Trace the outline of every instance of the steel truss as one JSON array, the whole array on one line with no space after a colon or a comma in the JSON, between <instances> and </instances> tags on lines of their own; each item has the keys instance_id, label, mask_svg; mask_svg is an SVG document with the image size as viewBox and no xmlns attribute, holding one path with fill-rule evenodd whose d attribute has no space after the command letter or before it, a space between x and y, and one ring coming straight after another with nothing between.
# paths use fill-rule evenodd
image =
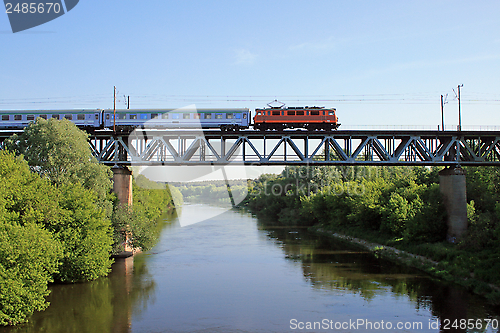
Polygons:
<instances>
[{"instance_id":1,"label":"steel truss","mask_svg":"<svg viewBox=\"0 0 500 333\"><path fill-rule=\"evenodd\" d=\"M449 165L500 165L500 131L385 131L363 130L318 132L296 131L262 132L249 130L234 132L182 130L151 130L139 129L129 133L115 135L110 131L98 131L91 134L89 140L93 155L102 163L110 165L264 165Z\"/></svg>"}]
</instances>

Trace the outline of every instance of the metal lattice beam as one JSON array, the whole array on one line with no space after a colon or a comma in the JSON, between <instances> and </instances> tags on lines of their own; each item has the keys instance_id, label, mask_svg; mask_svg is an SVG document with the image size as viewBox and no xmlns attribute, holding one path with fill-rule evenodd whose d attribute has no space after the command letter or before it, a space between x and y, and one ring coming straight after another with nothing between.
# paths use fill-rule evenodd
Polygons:
<instances>
[{"instance_id":1,"label":"metal lattice beam","mask_svg":"<svg viewBox=\"0 0 500 333\"><path fill-rule=\"evenodd\" d=\"M91 134L89 141L93 155L102 163L124 165L228 165L313 165L458 165L500 165L500 131L480 131L356 131L312 132L300 131L262 132L249 130L237 132L204 131L176 131L142 130L114 136L112 131L98 131Z\"/></svg>"}]
</instances>

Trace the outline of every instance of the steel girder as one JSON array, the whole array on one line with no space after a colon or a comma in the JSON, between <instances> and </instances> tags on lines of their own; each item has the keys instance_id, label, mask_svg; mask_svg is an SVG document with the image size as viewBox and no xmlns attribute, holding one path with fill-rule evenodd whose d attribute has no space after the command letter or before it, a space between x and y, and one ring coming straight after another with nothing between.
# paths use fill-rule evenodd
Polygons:
<instances>
[{"instance_id":1,"label":"steel girder","mask_svg":"<svg viewBox=\"0 0 500 333\"><path fill-rule=\"evenodd\" d=\"M500 131L372 131L374 130L317 132L297 131L263 132L248 130L236 132L181 130L167 131L138 129L131 133L115 134L110 131L95 132L90 134L89 143L93 154L101 163L115 165L287 165L468 165L500 165Z\"/></svg>"}]
</instances>

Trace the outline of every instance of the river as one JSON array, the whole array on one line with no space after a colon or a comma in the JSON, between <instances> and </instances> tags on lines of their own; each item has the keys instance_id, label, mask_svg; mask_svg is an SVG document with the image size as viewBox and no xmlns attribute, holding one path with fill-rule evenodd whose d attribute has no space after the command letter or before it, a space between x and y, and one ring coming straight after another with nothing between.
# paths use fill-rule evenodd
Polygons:
<instances>
[{"instance_id":1,"label":"river","mask_svg":"<svg viewBox=\"0 0 500 333\"><path fill-rule=\"evenodd\" d=\"M117 260L109 277L89 283L51 286L50 306L46 311L34 314L29 323L13 328L0 328L0 332L51 332L114 332L118 333L139 332L359 332L466 332L465 326L477 328L481 324L483 329L469 329L468 332L498 332L500 308L490 306L480 297L472 295L459 287L439 281L420 272L382 260L347 244L308 233L305 229L283 228L259 220L246 211L225 211L221 208L202 205L186 205L185 209L199 217L222 214L201 222L181 227L176 218L167 220L159 241L153 250L130 258Z\"/></svg>"}]
</instances>

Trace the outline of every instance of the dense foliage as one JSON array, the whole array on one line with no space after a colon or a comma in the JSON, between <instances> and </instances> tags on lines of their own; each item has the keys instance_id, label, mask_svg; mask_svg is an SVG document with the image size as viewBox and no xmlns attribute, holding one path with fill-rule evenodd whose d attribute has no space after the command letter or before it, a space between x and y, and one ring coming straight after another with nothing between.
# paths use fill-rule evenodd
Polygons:
<instances>
[{"instance_id":1,"label":"dense foliage","mask_svg":"<svg viewBox=\"0 0 500 333\"><path fill-rule=\"evenodd\" d=\"M63 282L71 282L92 280L108 274L112 262L109 257L112 243L111 223L112 203L109 194L112 187L111 172L108 167L101 165L92 156L87 141L87 135L81 131L70 121L38 118L36 122L32 123L19 135L14 135L5 141L5 148L24 158L32 171L49 181L54 187L45 194L47 201L40 203L26 201L18 206L21 211L32 205L43 207L51 207L56 204L57 215L51 214L49 219L40 214L40 223L60 241L63 247L63 256L56 280Z\"/></svg>"},{"instance_id":2,"label":"dense foliage","mask_svg":"<svg viewBox=\"0 0 500 333\"><path fill-rule=\"evenodd\" d=\"M131 237L133 246L147 249L153 245L155 236L154 230L158 230L157 220L163 210L173 207L171 191L179 198L180 192L172 190L146 188L139 186L134 187L136 199L133 210L126 207L116 208L116 198L111 192L112 187L111 172L109 168L100 164L92 157L87 140L87 135L69 121L46 120L38 118L36 122L30 124L22 134L13 136L5 141L5 151L0 151L0 325L14 325L24 321L36 310L42 310L48 306L44 298L48 293L47 284L52 281L63 282L91 281L108 274L112 263L111 253L125 231ZM152 184L146 180L138 179L144 184Z\"/></svg>"},{"instance_id":3,"label":"dense foliage","mask_svg":"<svg viewBox=\"0 0 500 333\"><path fill-rule=\"evenodd\" d=\"M42 310L46 308L45 296L48 295L47 283L53 281L53 275L58 271L59 261L62 257L62 247L60 242L53 234L46 230L42 222L46 218L50 220L58 215L58 206L46 195L52 195L54 188L50 183L31 173L26 162L12 154L0 151L0 325L11 325L23 322L35 310Z\"/></svg>"},{"instance_id":4,"label":"dense foliage","mask_svg":"<svg viewBox=\"0 0 500 333\"><path fill-rule=\"evenodd\" d=\"M223 180L219 180L215 181L207 181L184 183L175 184L179 189L182 194L183 198L187 201L194 203L221 204L232 204L229 192L233 198L233 201L237 204L241 202L246 197L248 189L247 180L228 180L227 182Z\"/></svg>"},{"instance_id":5,"label":"dense foliage","mask_svg":"<svg viewBox=\"0 0 500 333\"><path fill-rule=\"evenodd\" d=\"M354 226L377 231L399 238L415 241L439 241L445 238L445 218L438 186L435 182L437 171L424 168L376 167L289 167L279 176L262 175L253 185L248 201L249 207L258 213L273 216L284 223L306 225L323 224L342 228Z\"/></svg>"},{"instance_id":6,"label":"dense foliage","mask_svg":"<svg viewBox=\"0 0 500 333\"><path fill-rule=\"evenodd\" d=\"M71 122L65 119L61 120L37 118L36 122L32 123L19 135L14 135L5 141L5 149L12 151L18 155L22 155L29 165L31 170L50 180L54 185L73 184L81 184L84 188L94 191L96 203L104 211L106 218L110 219L112 212L112 204L110 193L112 186L112 173L109 167L98 163L92 155L87 141L88 135L79 129Z\"/></svg>"}]
</instances>

